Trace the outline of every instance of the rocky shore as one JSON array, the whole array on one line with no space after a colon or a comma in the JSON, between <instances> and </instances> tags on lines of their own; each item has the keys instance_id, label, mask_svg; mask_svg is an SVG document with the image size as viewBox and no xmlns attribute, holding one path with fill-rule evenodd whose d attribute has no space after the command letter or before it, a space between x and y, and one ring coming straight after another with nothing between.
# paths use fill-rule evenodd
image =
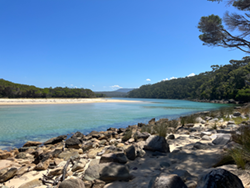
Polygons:
<instances>
[{"instance_id":1,"label":"rocky shore","mask_svg":"<svg viewBox=\"0 0 250 188\"><path fill-rule=\"evenodd\" d=\"M249 114L241 112L238 106L232 113L227 115L228 121L217 115L210 116L211 112L202 112L195 115L195 123L187 123L181 120L171 121L167 119L161 119L157 121L154 119L150 120L147 125L140 123L126 128L110 128L106 131L97 132L93 131L87 135L77 132L68 140L66 135L62 135L48 140L44 143L32 141L27 142L21 148L8 151L0 150L0 188L32 188L36 187L43 188L127 188L160 188L164 187L173 188L201 188L220 187L237 188L250 187L250 170L249 165L244 169L238 168L236 164L222 162L228 149L234 148L237 144L232 140L233 134L240 134L239 130L243 127L250 127ZM238 123L239 118L242 122Z\"/></svg>"}]
</instances>

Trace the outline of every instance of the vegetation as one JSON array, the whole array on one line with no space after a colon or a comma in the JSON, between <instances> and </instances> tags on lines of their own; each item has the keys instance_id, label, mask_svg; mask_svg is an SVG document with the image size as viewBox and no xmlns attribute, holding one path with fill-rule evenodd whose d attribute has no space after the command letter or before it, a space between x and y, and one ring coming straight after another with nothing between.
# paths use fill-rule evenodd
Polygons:
<instances>
[{"instance_id":1,"label":"vegetation","mask_svg":"<svg viewBox=\"0 0 250 188\"><path fill-rule=\"evenodd\" d=\"M246 56L241 60L231 60L229 64L223 66L215 65L211 66L212 70L192 77L187 77L164 81L151 85L144 85L137 89L133 90L129 92L128 97L137 98L157 98L180 99L206 99L210 100L221 99L233 99L243 101L250 101L250 88L248 84L250 77L250 56Z\"/></svg>"},{"instance_id":2,"label":"vegetation","mask_svg":"<svg viewBox=\"0 0 250 188\"><path fill-rule=\"evenodd\" d=\"M237 9L244 12L244 14L230 13L226 12L223 20L228 29L227 31L222 24L222 20L218 15L213 15L201 17L198 27L199 31L203 33L198 37L204 42L203 45L214 46L219 46L227 48L236 48L240 50L245 52L250 53L250 41L246 40L249 38L250 30L250 19L249 21L250 15L246 12L250 11L250 5L249 0L228 0L228 5L232 5ZM230 31L235 31L233 30L238 30L237 35L233 35ZM220 2L223 0L207 0L210 1L215 1Z\"/></svg>"},{"instance_id":3,"label":"vegetation","mask_svg":"<svg viewBox=\"0 0 250 188\"><path fill-rule=\"evenodd\" d=\"M60 87L52 88L38 88L38 87L21 84L17 84L3 79L0 79L0 98L92 98L96 97L95 93L89 89L77 88L69 88L65 87L65 88Z\"/></svg>"}]
</instances>

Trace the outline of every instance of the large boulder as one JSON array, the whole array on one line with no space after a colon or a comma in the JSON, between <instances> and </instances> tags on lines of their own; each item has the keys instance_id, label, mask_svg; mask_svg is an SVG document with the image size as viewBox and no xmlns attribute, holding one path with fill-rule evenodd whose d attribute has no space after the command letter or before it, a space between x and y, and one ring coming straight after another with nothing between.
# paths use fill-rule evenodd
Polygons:
<instances>
[{"instance_id":1,"label":"large boulder","mask_svg":"<svg viewBox=\"0 0 250 188\"><path fill-rule=\"evenodd\" d=\"M59 188L85 188L84 182L80 179L78 178L74 179L68 179L63 181L59 186Z\"/></svg>"},{"instance_id":2,"label":"large boulder","mask_svg":"<svg viewBox=\"0 0 250 188\"><path fill-rule=\"evenodd\" d=\"M135 146L132 145L125 150L126 155L129 160L135 160L136 156L136 151Z\"/></svg>"},{"instance_id":3,"label":"large boulder","mask_svg":"<svg viewBox=\"0 0 250 188\"><path fill-rule=\"evenodd\" d=\"M5 169L1 169L0 172L0 183L2 183L10 179L15 176L16 172L17 172L17 168L3 168Z\"/></svg>"},{"instance_id":4,"label":"large boulder","mask_svg":"<svg viewBox=\"0 0 250 188\"><path fill-rule=\"evenodd\" d=\"M195 188L244 188L244 187L241 181L237 176L226 170L222 169L218 168L220 169L216 169L212 170L209 172L200 176L198 182L197 187Z\"/></svg>"},{"instance_id":5,"label":"large boulder","mask_svg":"<svg viewBox=\"0 0 250 188\"><path fill-rule=\"evenodd\" d=\"M149 188L187 188L187 187L180 177L178 175L174 174L167 174L161 173L163 174L159 174L161 175L157 177L152 179L149 185Z\"/></svg>"},{"instance_id":6,"label":"large boulder","mask_svg":"<svg viewBox=\"0 0 250 188\"><path fill-rule=\"evenodd\" d=\"M211 142L215 145L218 145L223 146L230 142L231 140L231 134L227 134L219 133L220 134L216 134L216 138Z\"/></svg>"},{"instance_id":7,"label":"large boulder","mask_svg":"<svg viewBox=\"0 0 250 188\"><path fill-rule=\"evenodd\" d=\"M29 141L27 142L22 146L24 147L28 147L41 145L42 143L43 142L33 141Z\"/></svg>"},{"instance_id":8,"label":"large boulder","mask_svg":"<svg viewBox=\"0 0 250 188\"><path fill-rule=\"evenodd\" d=\"M144 149L154 151L156 151L168 153L170 152L168 143L167 142L165 138L163 137L158 136L154 135L152 135L147 138L146 143L144 147Z\"/></svg>"},{"instance_id":9,"label":"large boulder","mask_svg":"<svg viewBox=\"0 0 250 188\"><path fill-rule=\"evenodd\" d=\"M55 137L50 139L43 143L45 144L43 145L54 144L61 142L61 141L66 139L67 137L67 135L60 135L62 136Z\"/></svg>"},{"instance_id":10,"label":"large boulder","mask_svg":"<svg viewBox=\"0 0 250 188\"><path fill-rule=\"evenodd\" d=\"M66 139L65 146L67 148L73 148L77 149L81 148L81 144L80 140L76 137L73 137L69 138L67 141Z\"/></svg>"},{"instance_id":11,"label":"large boulder","mask_svg":"<svg viewBox=\"0 0 250 188\"><path fill-rule=\"evenodd\" d=\"M127 181L132 179L132 177L129 173L129 170L127 166L126 165L122 165L113 163L103 168L100 173L100 179L106 182L116 181L120 180Z\"/></svg>"}]
</instances>

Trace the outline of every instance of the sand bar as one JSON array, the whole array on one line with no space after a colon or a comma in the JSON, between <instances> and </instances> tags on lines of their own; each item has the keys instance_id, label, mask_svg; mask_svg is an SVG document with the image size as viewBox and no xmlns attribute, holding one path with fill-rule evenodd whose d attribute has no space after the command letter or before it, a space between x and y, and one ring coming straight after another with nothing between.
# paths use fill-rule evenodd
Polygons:
<instances>
[{"instance_id":1,"label":"sand bar","mask_svg":"<svg viewBox=\"0 0 250 188\"><path fill-rule=\"evenodd\" d=\"M65 104L84 103L115 103L122 102L129 103L138 102L142 102L140 101L122 100L118 99L100 98L66 98L62 99L58 98L40 99L30 99L24 98L26 99L0 99L0 105L21 105L40 104Z\"/></svg>"}]
</instances>

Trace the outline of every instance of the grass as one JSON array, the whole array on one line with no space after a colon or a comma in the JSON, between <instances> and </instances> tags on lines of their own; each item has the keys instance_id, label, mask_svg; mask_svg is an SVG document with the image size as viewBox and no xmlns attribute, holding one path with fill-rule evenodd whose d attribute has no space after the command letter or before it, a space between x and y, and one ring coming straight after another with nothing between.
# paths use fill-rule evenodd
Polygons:
<instances>
[{"instance_id":1,"label":"grass","mask_svg":"<svg viewBox=\"0 0 250 188\"><path fill-rule=\"evenodd\" d=\"M196 121L197 115L192 114L192 115L180 117L180 118L181 125L185 126L183 125L190 123L195 123Z\"/></svg>"},{"instance_id":2,"label":"grass","mask_svg":"<svg viewBox=\"0 0 250 188\"><path fill-rule=\"evenodd\" d=\"M243 121L247 119L243 119L243 118L239 116L231 119L228 117L224 117L223 120L226 121L232 121L232 120L236 123L234 124L239 124Z\"/></svg>"},{"instance_id":3,"label":"grass","mask_svg":"<svg viewBox=\"0 0 250 188\"><path fill-rule=\"evenodd\" d=\"M132 136L132 129L130 129L125 132L123 137L122 140L125 141L129 140Z\"/></svg>"},{"instance_id":4,"label":"grass","mask_svg":"<svg viewBox=\"0 0 250 188\"><path fill-rule=\"evenodd\" d=\"M242 134L235 134L232 136L232 140L238 144L240 144L239 145L232 149L228 151L229 155L233 158L238 167L245 169L245 167L246 163L250 162L250 127L248 126L249 127L245 126L247 127L242 127L240 133Z\"/></svg>"}]
</instances>

